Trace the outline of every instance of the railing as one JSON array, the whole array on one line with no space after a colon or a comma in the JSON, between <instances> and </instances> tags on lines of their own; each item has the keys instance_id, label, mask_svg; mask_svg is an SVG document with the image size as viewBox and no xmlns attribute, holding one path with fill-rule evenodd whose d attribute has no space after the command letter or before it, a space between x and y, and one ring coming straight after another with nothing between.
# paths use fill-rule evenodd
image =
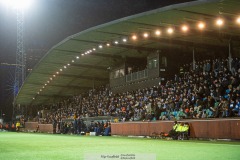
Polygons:
<instances>
[{"instance_id":1,"label":"railing","mask_svg":"<svg viewBox=\"0 0 240 160\"><path fill-rule=\"evenodd\" d=\"M143 70L138 72L136 72L126 75L126 82L129 82L139 80L145 78L149 77L148 76L148 69Z\"/></svg>"}]
</instances>

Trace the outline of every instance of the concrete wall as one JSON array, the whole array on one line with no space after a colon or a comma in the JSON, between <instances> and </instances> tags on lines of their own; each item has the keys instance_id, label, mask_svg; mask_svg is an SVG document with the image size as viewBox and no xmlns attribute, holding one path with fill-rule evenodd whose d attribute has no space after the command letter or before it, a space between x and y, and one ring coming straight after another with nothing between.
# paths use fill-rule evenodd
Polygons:
<instances>
[{"instance_id":1,"label":"concrete wall","mask_svg":"<svg viewBox=\"0 0 240 160\"><path fill-rule=\"evenodd\" d=\"M188 122L190 125L190 137L196 138L200 138L231 139L240 139L240 119L213 119L209 120L186 120L181 122ZM111 134L114 135L121 135L126 136L130 135L139 136L149 136L154 132L164 132L168 133L172 128L173 124L173 121L157 121L153 122L130 122L116 123L112 123L111 128ZM39 124L39 131L41 132L48 133L52 133L53 129L52 124ZM26 122L25 125L25 130L28 130L35 131L37 127L38 123L36 122Z\"/></svg>"},{"instance_id":2,"label":"concrete wall","mask_svg":"<svg viewBox=\"0 0 240 160\"><path fill-rule=\"evenodd\" d=\"M39 132L49 133L53 133L53 128L52 124L37 124L39 123L37 122L27 122L26 121L24 130L27 131L36 131L38 125L39 125Z\"/></svg>"},{"instance_id":3,"label":"concrete wall","mask_svg":"<svg viewBox=\"0 0 240 160\"><path fill-rule=\"evenodd\" d=\"M196 120L182 121L184 122L188 122L190 125L190 137L197 138L204 138L235 139L240 139L240 119L213 119L209 120ZM128 136L126 135L143 136L149 136L154 132L164 132L168 133L172 128L173 124L173 121L158 121L154 122L132 122L116 123L112 123L111 128L111 134L114 135L121 135Z\"/></svg>"}]
</instances>

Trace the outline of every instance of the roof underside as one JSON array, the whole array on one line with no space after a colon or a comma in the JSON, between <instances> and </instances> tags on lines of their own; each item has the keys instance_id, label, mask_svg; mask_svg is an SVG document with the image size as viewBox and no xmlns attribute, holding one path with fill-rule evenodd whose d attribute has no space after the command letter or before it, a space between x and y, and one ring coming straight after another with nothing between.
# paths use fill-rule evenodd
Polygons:
<instances>
[{"instance_id":1,"label":"roof underside","mask_svg":"<svg viewBox=\"0 0 240 160\"><path fill-rule=\"evenodd\" d=\"M150 53L156 50L163 50L168 48L186 50L194 48L204 48L208 49L227 48L230 39L239 46L240 38L240 26L235 24L234 20L239 13L240 2L237 0L205 0L203 1L197 1L174 5L154 10L140 14L128 17L95 27L76 34L67 38L52 48L36 66L27 78L16 99L15 104L30 105L36 105L53 103L57 102L64 97L80 94L92 88L108 83L109 75L108 67L113 67L122 62L127 57L137 58L138 57L145 57ZM160 37L151 36L147 39L143 39L136 41L129 41L126 43L120 42L123 37L127 38L134 34L146 32L152 32L157 29L165 31L167 27L173 27L175 30L174 34L170 36L164 32ZM225 25L220 29L213 24L218 16L225 18ZM201 32L196 27L196 23L203 20L207 25L205 30ZM182 24L188 24L191 30L187 33L183 33L179 29ZM111 45L111 47L106 47L106 43L112 43L116 40L119 40L119 45ZM96 51L84 56L80 55L93 48L96 48ZM100 44L104 45L102 49L97 48ZM76 55L81 58L76 59ZM63 69L65 65L68 69ZM58 70L62 68L62 73ZM59 76L55 72L60 72ZM70 62L74 59L74 63ZM66 66L69 62L70 66ZM49 80L52 76L53 80Z\"/></svg>"}]
</instances>

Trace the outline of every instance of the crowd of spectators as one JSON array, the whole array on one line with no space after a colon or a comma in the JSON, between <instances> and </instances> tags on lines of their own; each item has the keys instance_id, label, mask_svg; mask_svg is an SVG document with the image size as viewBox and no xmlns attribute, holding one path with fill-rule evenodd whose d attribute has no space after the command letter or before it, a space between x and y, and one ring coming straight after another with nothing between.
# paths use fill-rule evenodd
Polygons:
<instances>
[{"instance_id":1,"label":"crowd of spectators","mask_svg":"<svg viewBox=\"0 0 240 160\"><path fill-rule=\"evenodd\" d=\"M149 88L135 90L135 91L114 94L106 87L101 87L97 89L93 89L84 95L76 96L57 104L51 106L51 111L47 114L46 118L42 120L42 123L52 123L55 119L58 123L64 119L72 119L77 120L77 118L103 116L110 116L115 117L120 121L136 121L141 120L145 121L158 120L178 120L184 118L206 118L231 117L240 116L240 76L240 62L238 58L234 58L230 65L227 59L206 60L185 65L181 67L179 72L172 80L168 80L163 84ZM73 129L75 124L71 124Z\"/></svg>"}]
</instances>

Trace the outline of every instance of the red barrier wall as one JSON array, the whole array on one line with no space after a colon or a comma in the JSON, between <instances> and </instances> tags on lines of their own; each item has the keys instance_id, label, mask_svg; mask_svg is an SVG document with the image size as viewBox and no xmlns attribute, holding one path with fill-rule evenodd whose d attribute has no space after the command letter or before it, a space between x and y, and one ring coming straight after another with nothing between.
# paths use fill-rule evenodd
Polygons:
<instances>
[{"instance_id":1,"label":"red barrier wall","mask_svg":"<svg viewBox=\"0 0 240 160\"><path fill-rule=\"evenodd\" d=\"M180 122L188 122L190 125L190 137L196 138L200 138L231 139L240 139L240 119L212 119L208 120L185 120ZM121 135L128 136L126 135L141 136L149 136L154 132L164 132L168 133L172 128L173 124L173 121L158 121L154 122L130 122L116 123L112 123L111 128L111 134L114 135Z\"/></svg>"},{"instance_id":2,"label":"red barrier wall","mask_svg":"<svg viewBox=\"0 0 240 160\"><path fill-rule=\"evenodd\" d=\"M53 128L52 124L37 124L39 123L37 122L25 122L25 129L23 130L28 131L36 131L37 127L37 125L39 125L39 132L49 133L53 133Z\"/></svg>"},{"instance_id":3,"label":"red barrier wall","mask_svg":"<svg viewBox=\"0 0 240 160\"><path fill-rule=\"evenodd\" d=\"M25 130L27 130L28 132L28 130L32 131L37 129L38 122L25 122Z\"/></svg>"}]
</instances>

